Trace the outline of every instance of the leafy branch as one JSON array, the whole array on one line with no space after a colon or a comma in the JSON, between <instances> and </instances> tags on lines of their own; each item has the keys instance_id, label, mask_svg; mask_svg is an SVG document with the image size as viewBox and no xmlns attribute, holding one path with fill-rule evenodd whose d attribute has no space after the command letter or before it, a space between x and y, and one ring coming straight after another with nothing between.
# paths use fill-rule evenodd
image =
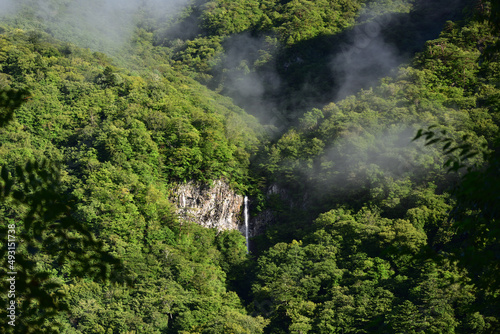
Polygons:
<instances>
[{"instance_id":1,"label":"leafy branch","mask_svg":"<svg viewBox=\"0 0 500 334\"><path fill-rule=\"evenodd\" d=\"M478 155L481 151L473 148L471 144L467 143L468 135L462 136L462 143L460 144L456 143L455 139L448 137L446 130L436 131L432 130L438 126L436 125L432 125L427 128L427 130L419 129L413 140L414 141L424 137L425 141L425 146L436 144L443 144L442 150L445 155L449 156L443 167L448 167L448 172L454 171L457 172L461 169L466 167L465 161ZM458 156L451 154L458 151ZM470 171L470 166L467 170ZM485 153L483 150L483 156Z\"/></svg>"},{"instance_id":2,"label":"leafy branch","mask_svg":"<svg viewBox=\"0 0 500 334\"><path fill-rule=\"evenodd\" d=\"M62 301L64 297L61 280L55 279L54 272L66 278L89 277L105 280L109 279L111 267L120 267L120 261L106 252L102 241L98 241L88 228L72 216L73 200L65 194L61 182L60 168L54 163L46 160L17 165L13 170L0 165L0 201L2 212L0 230L3 244L9 242L10 250L5 244L0 249L0 273L4 276L15 277L15 288L16 326L5 326L0 333L12 331L27 333L57 332L57 324L46 325L48 318L67 309ZM22 104L27 92L9 90L0 91L0 126L4 125L12 118L14 110ZM42 258L50 258L53 266L48 269L38 267L37 260ZM11 291L11 281L3 279L0 285L2 291ZM15 299L7 300L7 292L0 296L3 306ZM7 319L6 307L1 306L0 317ZM8 272L16 272L13 276Z\"/></svg>"}]
</instances>

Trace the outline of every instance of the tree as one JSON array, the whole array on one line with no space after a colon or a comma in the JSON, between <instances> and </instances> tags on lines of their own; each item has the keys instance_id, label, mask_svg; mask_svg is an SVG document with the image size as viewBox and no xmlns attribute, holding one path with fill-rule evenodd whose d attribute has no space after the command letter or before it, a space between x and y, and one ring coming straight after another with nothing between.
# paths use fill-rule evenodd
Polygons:
<instances>
[{"instance_id":1,"label":"tree","mask_svg":"<svg viewBox=\"0 0 500 334\"><path fill-rule=\"evenodd\" d=\"M420 129L415 138L425 137L426 145L436 145L444 143L443 150L449 157L446 163L449 172L456 172L462 175L460 183L453 191L457 201L450 213L449 219L453 221L453 226L456 230L454 237L448 247L462 266L468 270L481 288L488 305L500 306L498 298L500 291L500 280L498 275L500 268L498 261L500 254L500 211L498 207L500 200L500 137L496 137L490 145L491 149L486 145L481 148L475 148L467 143L457 143L443 131L436 132L432 126L425 131ZM466 160L477 155L482 155L484 163L466 166ZM491 330L498 329L498 321L494 321ZM489 307L482 311L494 316ZM459 151L458 156L450 155L455 151Z\"/></svg>"},{"instance_id":2,"label":"tree","mask_svg":"<svg viewBox=\"0 0 500 334\"><path fill-rule=\"evenodd\" d=\"M0 312L2 319L10 319L9 325L2 327L2 332L16 332L33 333L52 332L58 324L47 324L48 319L58 313L67 309L62 300L64 293L60 290L61 282L55 279L51 269L38 267L36 260L49 256L57 271L75 277L93 277L97 279L107 280L110 276L111 266L117 267L121 262L103 250L103 243L97 240L87 227L72 217L72 199L65 195L60 180L60 170L57 165L47 160L39 162L28 162L24 165L17 165L14 171L2 165L0 175L0 201L2 208L0 235L6 236L9 247L2 247L0 251L2 277L8 276L10 280L1 280L2 291L12 291L0 297L3 305ZM2 102L2 126L11 119L14 110L23 103L22 98L28 93L19 91L1 91Z\"/></svg>"}]
</instances>

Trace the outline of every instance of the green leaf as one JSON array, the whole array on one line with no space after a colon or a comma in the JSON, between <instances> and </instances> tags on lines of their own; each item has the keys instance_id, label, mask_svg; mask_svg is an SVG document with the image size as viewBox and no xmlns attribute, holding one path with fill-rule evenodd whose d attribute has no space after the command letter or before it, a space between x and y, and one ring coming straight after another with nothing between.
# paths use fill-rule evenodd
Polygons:
<instances>
[{"instance_id":1,"label":"green leaf","mask_svg":"<svg viewBox=\"0 0 500 334\"><path fill-rule=\"evenodd\" d=\"M6 182L8 182L9 177L7 168L4 166L2 166L1 175L2 179Z\"/></svg>"},{"instance_id":2,"label":"green leaf","mask_svg":"<svg viewBox=\"0 0 500 334\"><path fill-rule=\"evenodd\" d=\"M479 152L472 152L468 154L462 157L461 156L462 160L465 160L473 157L479 154L477 153Z\"/></svg>"},{"instance_id":3,"label":"green leaf","mask_svg":"<svg viewBox=\"0 0 500 334\"><path fill-rule=\"evenodd\" d=\"M438 138L434 138L436 139L433 139L425 143L425 146L431 145L435 143L440 141L440 139Z\"/></svg>"},{"instance_id":4,"label":"green leaf","mask_svg":"<svg viewBox=\"0 0 500 334\"><path fill-rule=\"evenodd\" d=\"M418 139L422 136L423 130L424 129L419 129L417 132L417 133L413 139L413 141L417 140Z\"/></svg>"}]
</instances>

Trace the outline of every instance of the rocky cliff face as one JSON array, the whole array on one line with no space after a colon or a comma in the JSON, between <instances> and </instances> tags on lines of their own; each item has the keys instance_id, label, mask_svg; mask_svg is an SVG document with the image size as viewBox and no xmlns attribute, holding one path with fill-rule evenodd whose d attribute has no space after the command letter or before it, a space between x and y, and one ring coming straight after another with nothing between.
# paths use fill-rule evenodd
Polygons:
<instances>
[{"instance_id":1,"label":"rocky cliff face","mask_svg":"<svg viewBox=\"0 0 500 334\"><path fill-rule=\"evenodd\" d=\"M169 199L178 207L178 214L181 219L191 221L208 228L215 228L219 231L226 230L238 230L245 236L245 225L243 216L244 204L244 196L236 194L225 182L218 180L209 185L191 182L180 184L174 187L172 197ZM278 214L270 209L266 209L255 216L250 216L248 233L250 238L251 237L263 234L268 227L276 222L278 218ZM267 197L276 196L288 206L293 207L304 206L308 198L303 198L300 202L292 200L288 191L275 184L268 187L266 194ZM252 199L247 202L251 212Z\"/></svg>"},{"instance_id":2,"label":"rocky cliff face","mask_svg":"<svg viewBox=\"0 0 500 334\"><path fill-rule=\"evenodd\" d=\"M245 229L242 213L244 197L235 193L227 183L219 180L212 183L212 185L205 185L193 182L178 185L174 188L173 195L171 199L178 209L178 213L181 219L191 221L208 228L215 228L220 231L223 230L231 230L235 229L240 230L244 235Z\"/></svg>"}]
</instances>

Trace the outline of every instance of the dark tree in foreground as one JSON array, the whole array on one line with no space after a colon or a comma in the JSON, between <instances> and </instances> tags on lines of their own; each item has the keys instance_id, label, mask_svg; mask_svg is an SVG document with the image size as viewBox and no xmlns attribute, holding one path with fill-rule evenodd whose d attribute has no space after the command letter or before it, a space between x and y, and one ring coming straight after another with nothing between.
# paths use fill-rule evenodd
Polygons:
<instances>
[{"instance_id":1,"label":"dark tree in foreground","mask_svg":"<svg viewBox=\"0 0 500 334\"><path fill-rule=\"evenodd\" d=\"M0 234L2 238L2 246L0 252L2 280L1 285L1 299L0 317L4 325L0 332L37 333L56 332L57 324L47 325L47 318L67 309L61 299L65 296L61 289L62 282L54 277L54 270L67 277L93 277L94 279L107 280L110 276L111 267L119 265L119 261L103 250L103 243L97 240L89 230L72 216L72 199L65 195L60 180L60 170L55 163L45 160L41 162L28 162L11 170L5 166L1 166L0 189ZM5 90L0 92L0 104L1 110L0 125L4 126L12 119L14 110L20 106L26 98L27 93L22 91ZM48 259L54 268L44 268L39 265L38 260Z\"/></svg>"}]
</instances>

